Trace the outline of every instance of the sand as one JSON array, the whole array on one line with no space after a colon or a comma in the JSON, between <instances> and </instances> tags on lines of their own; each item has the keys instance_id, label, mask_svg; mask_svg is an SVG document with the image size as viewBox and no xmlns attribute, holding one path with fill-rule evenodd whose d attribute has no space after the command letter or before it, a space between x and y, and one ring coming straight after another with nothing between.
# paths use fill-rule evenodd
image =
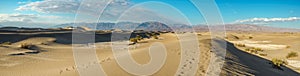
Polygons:
<instances>
[{"instance_id":1,"label":"sand","mask_svg":"<svg viewBox=\"0 0 300 76\"><path fill-rule=\"evenodd\" d=\"M230 41L231 43L238 44L243 44L248 47L252 47L264 49L273 50L277 50L284 49L288 47L288 45L282 45L276 44L272 44L271 41L255 41L247 40L243 40L241 41Z\"/></svg>"},{"instance_id":2,"label":"sand","mask_svg":"<svg viewBox=\"0 0 300 76\"><path fill-rule=\"evenodd\" d=\"M97 61L81 65L75 65L74 57L73 55L72 46L69 41L71 36L69 32L48 32L46 33L34 33L30 34L16 33L0 33L0 41L3 42L11 40L12 45L5 45L0 47L0 76L79 76L78 68L89 69L94 66L99 66L100 64L107 76L131 76L133 75L121 68L118 64L112 50L111 45L112 42L105 41L107 37L101 37L106 35L101 35L99 42L95 43ZM269 60L275 57L280 57L284 58L289 51L295 51L299 52L298 47L300 42L295 40L300 40L300 34L295 34L293 35L281 33L242 33L230 32L231 37L239 37L239 39L233 38L228 38L233 40L228 40L227 51L224 66L220 75L247 75L270 76L295 76L299 75L299 71L297 70L299 63L295 61L300 60L299 56L288 61L290 64L283 68L284 71L272 68ZM198 56L190 56L188 63L180 63L181 56L187 56L181 53L180 41L178 41L177 35L170 33L166 34L162 34L158 40L154 39L146 39L134 45L129 45L129 52L133 60L140 64L146 64L151 61L149 50L153 44L163 44L167 55L164 64L156 71L151 75L156 76L163 76L186 75L190 76L189 70L197 68L195 75L198 76L205 76L208 71L210 60L215 54L211 49L211 40L209 33L205 32L201 32L198 36L199 48L202 51L198 51L200 56L198 60L193 60L193 58ZM290 46L290 48L284 48L274 49L263 51L269 55L268 56L262 57L246 52L245 53L243 47L234 46L230 41L242 41L249 46L260 46L265 44ZM18 46L23 43L30 43L36 46L38 48L33 50L27 49L23 49ZM28 54L27 51L42 50L42 52L35 54ZM191 67L188 65L184 66L184 64L188 64L190 63L198 63L198 67ZM191 68L186 70L178 70L178 68ZM180 36L191 36L187 34L180 34ZM10 55L13 54L18 54L23 53L26 55ZM252 36L254 39L248 39L248 36ZM247 43L243 40L248 40L248 43ZM272 46L263 46L266 47L274 47ZM16 37L18 39L10 39ZM184 40L189 41L189 38Z\"/></svg>"}]
</instances>

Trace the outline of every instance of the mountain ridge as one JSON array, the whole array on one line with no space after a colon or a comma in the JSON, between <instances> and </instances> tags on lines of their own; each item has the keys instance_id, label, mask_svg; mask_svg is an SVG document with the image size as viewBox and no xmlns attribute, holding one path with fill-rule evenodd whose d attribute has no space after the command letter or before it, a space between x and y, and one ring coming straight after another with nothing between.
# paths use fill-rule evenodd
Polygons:
<instances>
[{"instance_id":1,"label":"mountain ridge","mask_svg":"<svg viewBox=\"0 0 300 76\"><path fill-rule=\"evenodd\" d=\"M225 27L221 26L217 26L215 25L211 26L203 25L195 25L191 26L183 24L175 24L169 25L158 22L147 22L141 23L127 22L123 22L113 23L107 22L105 23L69 23L57 25L52 27L53 28L60 28L73 27L78 27L83 26L87 29L96 28L96 30L110 30L114 29L131 30L144 30L149 31L153 30L158 31L173 31L190 32L193 27L193 29L194 31L199 32L208 32L210 29L207 27L210 27L212 31L212 29L219 30L224 30L224 27L226 31L239 31L244 32L242 31L249 32L300 32L300 29L290 28L282 28L267 26L258 25L248 24L225 24ZM2 26L2 30L5 30L2 24L0 27Z\"/></svg>"}]
</instances>

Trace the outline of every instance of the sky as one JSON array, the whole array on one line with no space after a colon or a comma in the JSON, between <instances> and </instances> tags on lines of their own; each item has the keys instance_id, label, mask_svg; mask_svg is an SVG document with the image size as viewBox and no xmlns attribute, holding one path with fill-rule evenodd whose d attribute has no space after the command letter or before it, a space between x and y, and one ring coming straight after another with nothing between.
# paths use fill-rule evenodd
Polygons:
<instances>
[{"instance_id":1,"label":"sky","mask_svg":"<svg viewBox=\"0 0 300 76\"><path fill-rule=\"evenodd\" d=\"M161 21L165 23L172 24L188 24L193 25L202 24L206 24L205 19L196 7L188 0L113 0L109 5L106 0L2 0L0 3L0 25L8 26L29 27L48 27L60 24L78 22L118 22L125 21L136 22L157 21ZM290 28L300 28L300 0L215 0L217 6L225 24L251 24L268 26ZM104 12L101 15L100 12Z\"/></svg>"}]
</instances>

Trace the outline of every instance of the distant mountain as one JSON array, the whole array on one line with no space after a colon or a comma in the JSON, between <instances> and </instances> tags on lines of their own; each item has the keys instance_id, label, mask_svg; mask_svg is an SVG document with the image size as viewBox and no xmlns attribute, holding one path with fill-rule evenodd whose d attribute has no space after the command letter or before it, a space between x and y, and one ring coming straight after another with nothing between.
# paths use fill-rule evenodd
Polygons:
<instances>
[{"instance_id":1,"label":"distant mountain","mask_svg":"<svg viewBox=\"0 0 300 76\"><path fill-rule=\"evenodd\" d=\"M59 28L72 27L80 27L80 26L89 28L93 28L98 24L96 23L65 23L67 24L62 24L51 27L54 28ZM114 25L114 23L102 23L100 24L106 25ZM100 29L98 30L102 30L104 29ZM110 26L108 26L108 27L109 27Z\"/></svg>"},{"instance_id":2,"label":"distant mountain","mask_svg":"<svg viewBox=\"0 0 300 76\"><path fill-rule=\"evenodd\" d=\"M52 28L61 28L73 26L77 27L82 26L92 29L92 28L96 28L98 30L110 30L114 28L115 29L119 29L130 30L130 28L134 27L139 25L139 23L125 22L121 22L117 23L73 23L63 24L57 25L54 27Z\"/></svg>"},{"instance_id":3,"label":"distant mountain","mask_svg":"<svg viewBox=\"0 0 300 76\"><path fill-rule=\"evenodd\" d=\"M183 24L177 24L169 25L158 22L146 22L142 23L124 22L120 22L118 23L79 23L73 24L75 23L63 24L55 26L58 27L62 28L75 25L76 26L84 26L87 28L95 28L98 30L109 30L113 29L132 30L139 30L158 31L173 31L171 30L178 31L186 31L184 32L192 31L191 28L198 32L205 31L209 31L209 29L207 25L195 25L191 26ZM210 25L211 29L216 29L218 30L226 28L226 31L244 31L263 32L300 32L300 29L282 28L273 27L267 26L256 25L244 24L226 24L225 27L219 26L211 26Z\"/></svg>"},{"instance_id":4,"label":"distant mountain","mask_svg":"<svg viewBox=\"0 0 300 76\"><path fill-rule=\"evenodd\" d=\"M266 32L300 32L300 29L285 28L272 27L268 26L256 25L242 24L236 24L234 25L226 25L226 30L229 31L251 31Z\"/></svg>"},{"instance_id":5,"label":"distant mountain","mask_svg":"<svg viewBox=\"0 0 300 76\"><path fill-rule=\"evenodd\" d=\"M125 22L118 22L120 23L116 23L114 27L110 27L116 29L129 30L134 30L135 28L136 27L140 25L141 23Z\"/></svg>"},{"instance_id":6,"label":"distant mountain","mask_svg":"<svg viewBox=\"0 0 300 76\"><path fill-rule=\"evenodd\" d=\"M255 32L300 32L300 29L283 28L281 28L266 26L256 25L244 24L226 24L225 27L219 26L211 26L210 25L211 29L215 29L218 30L226 28L226 31L247 31L250 32L248 31L252 32L250 31ZM204 25L196 25L198 26L194 26L194 30L195 29L198 31L207 31L209 30L208 26Z\"/></svg>"},{"instance_id":7,"label":"distant mountain","mask_svg":"<svg viewBox=\"0 0 300 76\"><path fill-rule=\"evenodd\" d=\"M139 25L138 26L136 29L137 30L154 31L172 31L172 30L168 25L158 22L146 22L144 23L143 23Z\"/></svg>"}]
</instances>

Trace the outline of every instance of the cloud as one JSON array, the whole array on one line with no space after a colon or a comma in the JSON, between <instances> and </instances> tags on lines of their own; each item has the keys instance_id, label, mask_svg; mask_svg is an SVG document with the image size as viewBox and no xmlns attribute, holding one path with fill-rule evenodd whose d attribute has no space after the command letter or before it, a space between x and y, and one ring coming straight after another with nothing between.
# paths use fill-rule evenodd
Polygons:
<instances>
[{"instance_id":1,"label":"cloud","mask_svg":"<svg viewBox=\"0 0 300 76\"><path fill-rule=\"evenodd\" d=\"M16 10L21 11L28 10L40 12L45 13L66 13L64 12L72 13L76 12L76 11L80 4L80 2L75 0L45 0L43 1L29 2L26 4L18 7Z\"/></svg>"},{"instance_id":2,"label":"cloud","mask_svg":"<svg viewBox=\"0 0 300 76\"><path fill-rule=\"evenodd\" d=\"M101 1L102 0L88 0L92 2L88 2L83 4L79 4L82 2L79 0L42 0L44 1L29 2L26 4L20 6L16 9L14 10L21 11L27 11L25 10L36 11L42 13L76 13L78 8L81 7L85 8L89 8L85 10L89 10L90 12L94 12L100 9L101 8L97 8L97 6L101 6L106 5L105 0ZM123 6L129 6L131 3L129 1L125 0L113 0L110 5L110 7L117 7L114 9L123 10L119 6L125 7ZM93 8L94 7L96 8Z\"/></svg>"},{"instance_id":3,"label":"cloud","mask_svg":"<svg viewBox=\"0 0 300 76\"><path fill-rule=\"evenodd\" d=\"M28 14L0 14L0 22L11 22L9 21L16 22L35 22L33 21L40 22L44 22L40 19L46 20L47 19L52 19L50 20L60 18L62 18L58 16L54 16L46 15L48 16L42 15Z\"/></svg>"},{"instance_id":4,"label":"cloud","mask_svg":"<svg viewBox=\"0 0 300 76\"><path fill-rule=\"evenodd\" d=\"M37 17L35 15L31 14L24 15L18 14L0 14L0 22L8 22L12 21L25 22L31 22L33 18L34 19Z\"/></svg>"},{"instance_id":5,"label":"cloud","mask_svg":"<svg viewBox=\"0 0 300 76\"><path fill-rule=\"evenodd\" d=\"M18 4L24 4L28 2L26 2L18 2Z\"/></svg>"},{"instance_id":6,"label":"cloud","mask_svg":"<svg viewBox=\"0 0 300 76\"><path fill-rule=\"evenodd\" d=\"M38 26L45 25L56 24L52 22L54 22L58 23L62 22L62 18L58 16L47 15L43 15L29 14L0 14L0 25L11 26Z\"/></svg>"},{"instance_id":7,"label":"cloud","mask_svg":"<svg viewBox=\"0 0 300 76\"><path fill-rule=\"evenodd\" d=\"M73 14L80 13L81 15L82 16L77 15L77 17L81 17L84 16L84 19L86 20L79 20L82 22L86 22L95 21L97 20L92 20L90 19L95 19L95 17L98 17L99 10L104 8L98 8L106 5L106 1L104 0L88 0L84 3L80 3L82 2L79 0L44 0L42 1L38 1L25 3L25 4L20 6L16 9L14 10L23 11L35 11L41 13L46 13L50 14L55 13L69 13ZM107 6L102 14L101 21L114 21L118 19L121 15L123 13L128 9L132 7L134 4L128 0L112 0L112 2ZM143 20L144 16L148 16L148 17L152 16L153 18L158 16L165 19L166 20L172 20L172 18L164 18L163 15L160 15L152 11L150 10L152 9L146 9L141 7L137 7L139 8L131 9L132 13L127 16L130 19L135 19L131 21L138 21ZM177 21L167 21L170 22L179 22ZM76 11L80 8L81 11ZM82 15L82 14L86 14L86 15Z\"/></svg>"},{"instance_id":8,"label":"cloud","mask_svg":"<svg viewBox=\"0 0 300 76\"><path fill-rule=\"evenodd\" d=\"M103 0L88 0L82 3L78 0L42 0L44 1L29 2L26 4L20 6L16 9L14 10L21 11L35 11L41 13L64 13L68 13L75 14L77 13L81 15L84 15L86 20L80 20L84 22L94 21L96 20L88 20L91 19L95 19L90 17L98 17L100 11L99 10L103 9L103 7L107 5L107 1ZM102 15L103 16L102 19L105 20L116 20L126 9L130 8L133 4L127 0L113 0L107 7ZM77 10L80 8L80 11Z\"/></svg>"},{"instance_id":9,"label":"cloud","mask_svg":"<svg viewBox=\"0 0 300 76\"><path fill-rule=\"evenodd\" d=\"M155 11L142 8L139 7L141 7L149 5L156 5L152 3L147 4L138 6L135 7L130 9L123 13L123 15L121 16L119 21L124 21L122 22L126 21L139 22L152 21L156 21L165 23L170 24L188 24L182 15L178 14L180 13L174 9L171 9L168 11L158 11L160 12ZM170 17L175 15L166 15L161 13L165 13L163 12L171 12L177 15L180 15L179 19L178 17ZM166 9L164 8L166 7L160 7L162 8ZM168 9L170 8L165 8Z\"/></svg>"},{"instance_id":10,"label":"cloud","mask_svg":"<svg viewBox=\"0 0 300 76\"><path fill-rule=\"evenodd\" d=\"M300 18L298 17L290 17L286 18L255 18L240 20L236 20L235 23L255 23L259 22L262 23L277 22L287 22L296 21L300 20Z\"/></svg>"}]
</instances>

